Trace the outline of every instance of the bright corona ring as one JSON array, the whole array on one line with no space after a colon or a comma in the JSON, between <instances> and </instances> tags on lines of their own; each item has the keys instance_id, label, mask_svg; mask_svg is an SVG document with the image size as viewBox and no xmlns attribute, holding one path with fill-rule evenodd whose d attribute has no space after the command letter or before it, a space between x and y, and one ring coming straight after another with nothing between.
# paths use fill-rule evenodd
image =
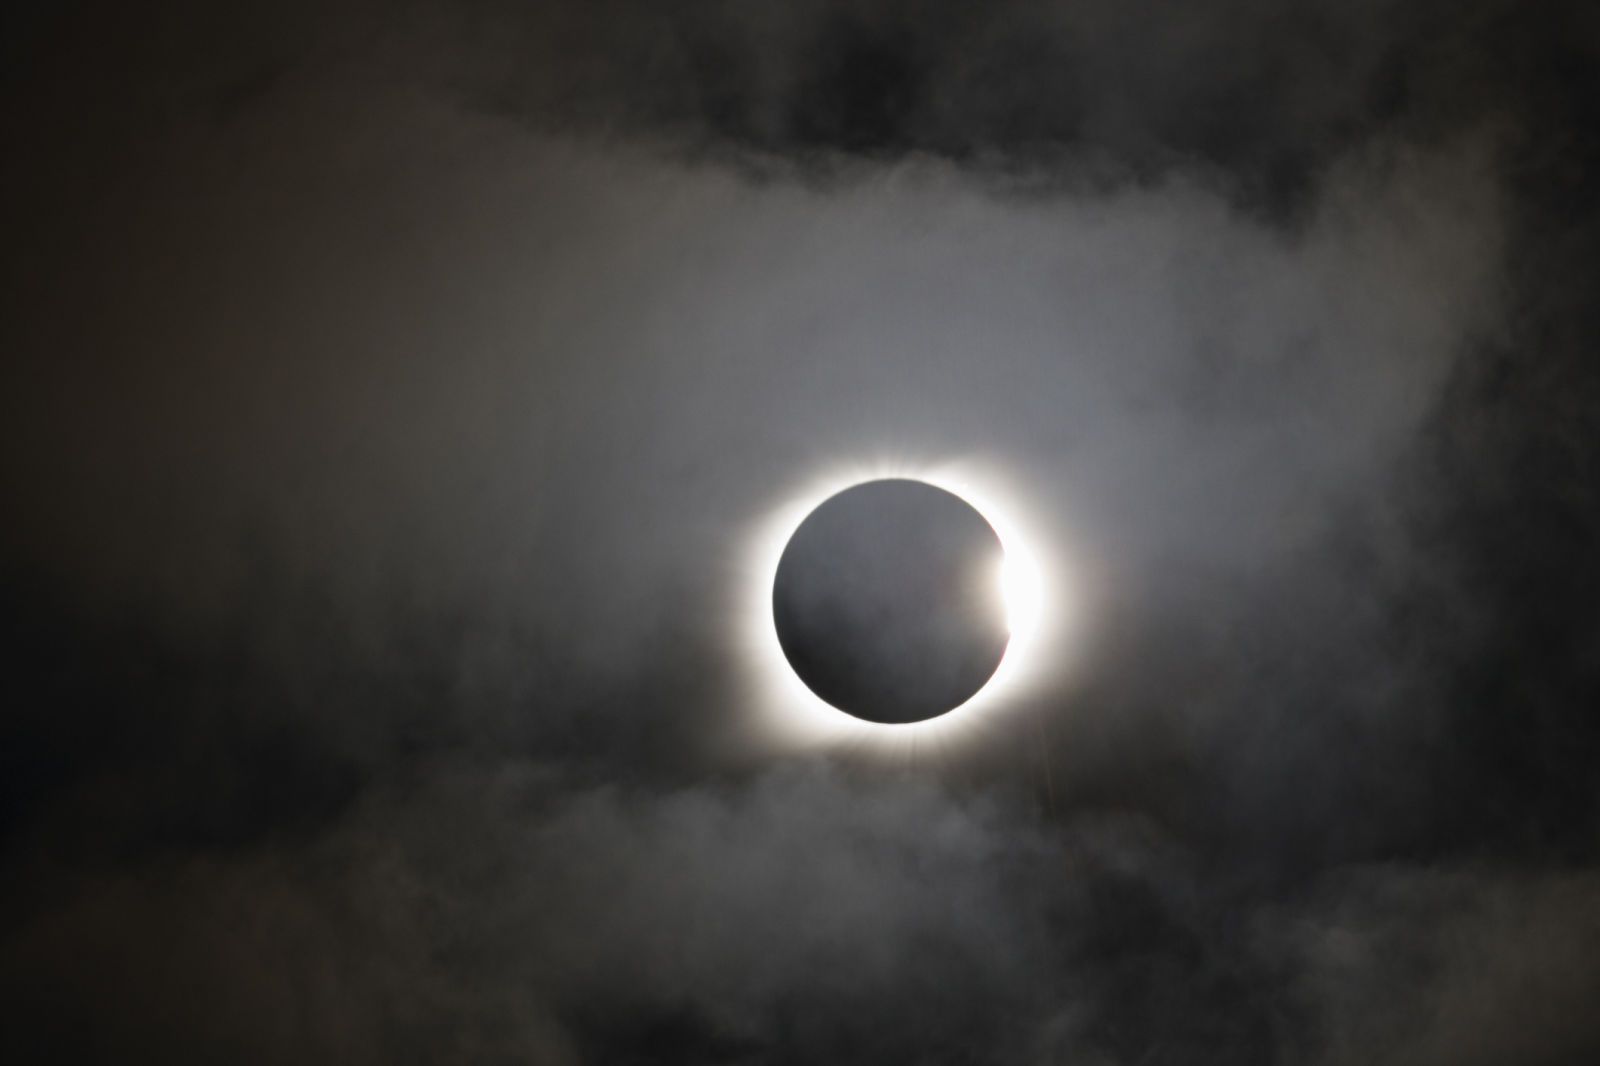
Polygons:
<instances>
[{"instance_id":1,"label":"bright corona ring","mask_svg":"<svg viewBox=\"0 0 1600 1066\"><path fill-rule=\"evenodd\" d=\"M881 464L820 479L767 515L757 531L741 582L740 637L750 657L752 697L766 735L781 742L907 751L926 740L942 747L991 724L994 716L1037 685L1043 673L1038 647L1051 627L1052 589L1010 496L968 467L920 468Z\"/></svg>"}]
</instances>

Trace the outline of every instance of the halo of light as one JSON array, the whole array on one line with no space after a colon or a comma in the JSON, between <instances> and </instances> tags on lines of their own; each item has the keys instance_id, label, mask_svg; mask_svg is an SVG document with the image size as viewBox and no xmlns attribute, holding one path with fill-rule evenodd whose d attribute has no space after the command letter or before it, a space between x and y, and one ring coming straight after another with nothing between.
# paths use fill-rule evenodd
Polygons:
<instances>
[{"instance_id":1,"label":"halo of light","mask_svg":"<svg viewBox=\"0 0 1600 1066\"><path fill-rule=\"evenodd\" d=\"M736 622L736 643L743 649L748 680L747 697L760 733L768 740L794 748L844 747L886 754L915 753L920 747L946 748L979 731L1050 674L1042 646L1059 631L1063 613L1059 574L1040 557L1026 511L1001 478L969 462L926 465L880 461L834 468L805 482L753 524L737 580L739 602L730 615ZM887 478L909 478L951 492L975 508L994 530L1002 545L1003 559L996 579L1011 636L1000 663L988 683L961 705L936 718L905 724L873 723L858 719L828 704L809 689L791 667L778 641L771 600L777 565L796 528L820 503L855 484Z\"/></svg>"}]
</instances>

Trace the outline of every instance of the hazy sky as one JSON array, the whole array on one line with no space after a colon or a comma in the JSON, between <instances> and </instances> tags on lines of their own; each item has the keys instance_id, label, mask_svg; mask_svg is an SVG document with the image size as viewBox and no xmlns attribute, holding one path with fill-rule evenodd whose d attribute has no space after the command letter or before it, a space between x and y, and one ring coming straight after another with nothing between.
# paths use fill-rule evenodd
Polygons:
<instances>
[{"instance_id":1,"label":"hazy sky","mask_svg":"<svg viewBox=\"0 0 1600 1066\"><path fill-rule=\"evenodd\" d=\"M707 1064L1574 1064L1600 1060L1600 587L1596 417L1600 399L1600 19L1584 3L1204 2L362 3L55 5L0 28L0 489L0 1059L19 1062ZM784 742L767 730L741 614L762 519L828 470L880 460L981 465L1025 505L1034 548L1069 575L1071 627L1044 650L1051 674L974 740L904 767Z\"/></svg>"}]
</instances>

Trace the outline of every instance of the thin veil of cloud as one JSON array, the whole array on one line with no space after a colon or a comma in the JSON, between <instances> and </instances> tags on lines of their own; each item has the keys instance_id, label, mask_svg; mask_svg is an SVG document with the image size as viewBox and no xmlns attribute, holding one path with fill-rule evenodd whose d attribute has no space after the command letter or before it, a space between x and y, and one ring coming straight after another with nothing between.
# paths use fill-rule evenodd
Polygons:
<instances>
[{"instance_id":1,"label":"thin veil of cloud","mask_svg":"<svg viewBox=\"0 0 1600 1066\"><path fill-rule=\"evenodd\" d=\"M724 1063L1572 1063L1595 1057L1596 892L1594 452L1596 21L1579 5L1263 4L634 3L79 6L25 19L4 49L0 414L5 715L0 721L0 1057L17 1061ZM825 472L886 457L911 465L978 464L1026 499L1031 549L1070 574L1074 614L1054 673L991 727L905 767L801 749L756 727L748 649L729 634L763 516Z\"/></svg>"}]
</instances>

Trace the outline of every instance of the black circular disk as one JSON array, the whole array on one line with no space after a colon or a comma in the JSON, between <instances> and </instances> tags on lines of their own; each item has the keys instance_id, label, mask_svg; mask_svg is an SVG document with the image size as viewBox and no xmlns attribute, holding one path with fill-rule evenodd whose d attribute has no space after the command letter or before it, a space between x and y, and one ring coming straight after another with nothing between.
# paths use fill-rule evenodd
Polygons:
<instances>
[{"instance_id":1,"label":"black circular disk","mask_svg":"<svg viewBox=\"0 0 1600 1066\"><path fill-rule=\"evenodd\" d=\"M858 718L877 723L909 723L937 717L962 704L983 687L999 665L1009 639L998 577L1003 554L997 533L975 509L955 495L917 480L887 479L858 484L825 500L798 526L781 557L774 582L773 609L778 638L787 659L801 680L825 702Z\"/></svg>"}]
</instances>

